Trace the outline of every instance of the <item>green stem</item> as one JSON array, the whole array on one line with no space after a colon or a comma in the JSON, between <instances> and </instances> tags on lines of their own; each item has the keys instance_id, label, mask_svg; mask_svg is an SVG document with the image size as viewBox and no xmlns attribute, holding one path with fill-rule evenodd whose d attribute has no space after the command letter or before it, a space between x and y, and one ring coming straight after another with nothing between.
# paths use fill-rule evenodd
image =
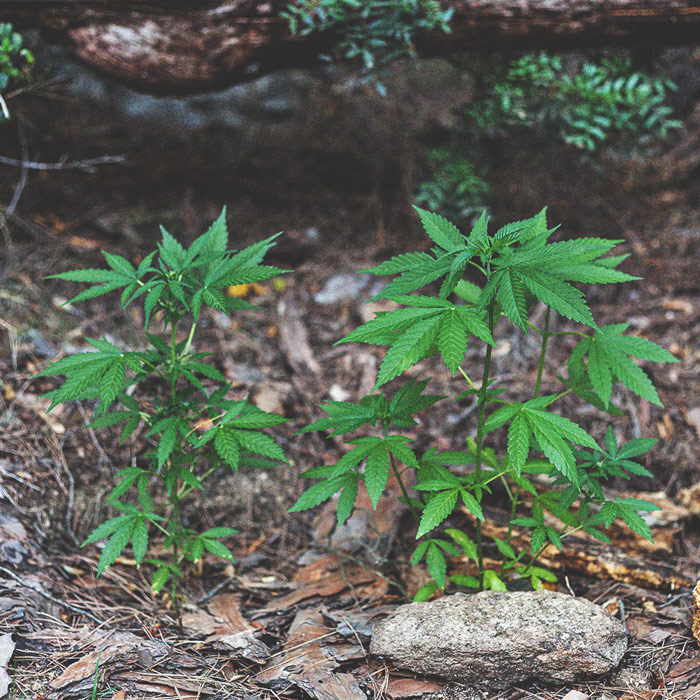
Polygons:
<instances>
[{"instance_id":1,"label":"green stem","mask_svg":"<svg viewBox=\"0 0 700 700\"><path fill-rule=\"evenodd\" d=\"M544 551L551 543L546 541L539 550L532 556L531 560L523 570L520 575L522 576L526 575L529 570L536 562L540 556ZM578 526L567 531L566 530L566 525L559 534L561 539L563 539L568 536L582 529L582 526Z\"/></svg>"},{"instance_id":2,"label":"green stem","mask_svg":"<svg viewBox=\"0 0 700 700\"><path fill-rule=\"evenodd\" d=\"M187 356L191 348L197 324L194 320L190 329L183 351L183 356Z\"/></svg>"},{"instance_id":3,"label":"green stem","mask_svg":"<svg viewBox=\"0 0 700 700\"><path fill-rule=\"evenodd\" d=\"M551 312L550 308L547 306L544 329L542 332L542 340L541 347L535 392L535 398L540 395L541 384L545 361L548 340L549 338L549 332Z\"/></svg>"},{"instance_id":4,"label":"green stem","mask_svg":"<svg viewBox=\"0 0 700 700\"><path fill-rule=\"evenodd\" d=\"M398 469L395 462L393 454L387 450L389 457L392 470L396 478L402 492L402 494L406 502L415 521L418 523L420 522L420 517L413 504L408 493L404 483L401 477L401 473ZM382 422L382 428L385 440L388 436L388 430L383 420Z\"/></svg>"},{"instance_id":5,"label":"green stem","mask_svg":"<svg viewBox=\"0 0 700 700\"><path fill-rule=\"evenodd\" d=\"M193 486L189 486L178 494L178 499L180 500L186 496L193 491L197 487ZM207 477L216 470L212 467L199 478L200 482L207 478Z\"/></svg>"},{"instance_id":6,"label":"green stem","mask_svg":"<svg viewBox=\"0 0 700 700\"><path fill-rule=\"evenodd\" d=\"M479 393L479 405L476 442L476 452L475 459L476 465L475 472L478 481L480 479L482 471L482 456L484 431L486 400L491 361L492 349L492 345L487 344L482 379L482 384ZM479 590L483 590L484 571L483 558L483 542L481 521L477 519L476 526L478 570L479 570ZM489 331L492 337L494 328L494 314L493 303L488 308L488 321Z\"/></svg>"}]
</instances>

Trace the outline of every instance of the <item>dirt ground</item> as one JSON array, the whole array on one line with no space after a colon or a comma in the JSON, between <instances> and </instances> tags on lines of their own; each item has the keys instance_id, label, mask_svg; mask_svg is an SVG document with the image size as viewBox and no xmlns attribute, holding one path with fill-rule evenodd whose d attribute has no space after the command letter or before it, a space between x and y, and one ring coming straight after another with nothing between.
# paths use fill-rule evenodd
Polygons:
<instances>
[{"instance_id":1,"label":"dirt ground","mask_svg":"<svg viewBox=\"0 0 700 700\"><path fill-rule=\"evenodd\" d=\"M289 123L256 128L245 134L211 133L179 136L112 118L97 107L49 95L29 95L16 105L18 119L0 129L0 154L45 163L123 154L121 161L63 170L28 170L0 165L0 202L21 194L4 230L0 267L0 630L14 633L11 698L90 698L115 698L336 698L470 697L466 689L392 670L368 656L368 625L424 582L425 571L409 571L412 528L396 509L379 512L380 539L362 530L355 549L337 547L330 513L286 514L304 487L295 475L338 454L338 443L315 435L295 437L291 433L319 417L318 404L340 390L352 401L372 387L380 350L333 343L360 322L370 288L328 306L313 299L333 276L359 269L397 253L426 246L410 208L412 193L426 171L426 149L435 135L435 115L409 103L320 90L310 96L307 110ZM600 288L588 298L598 323L630 321L632 330L669 349L681 362L649 368L665 408L617 392L629 416L612 421L620 437L655 437L660 442L644 459L654 478L613 484L626 493L647 493L661 505L652 546L622 530L612 532L617 550L582 540L571 550L547 559L560 578L556 588L598 602L628 625L631 645L620 669L610 677L574 686L587 697L637 699L700 698L700 652L691 632L692 591L700 566L700 106L687 115L685 128L645 157L582 159L578 153L532 141L505 141L493 155L490 206L496 225L531 215L545 205L565 236L593 235L624 240L619 250L632 256L622 267L645 281ZM188 512L193 526L237 526L235 566L207 559L187 576L183 591L187 618L184 632L173 622L167 597L151 595L146 572L125 556L100 579L95 577L97 548L78 546L109 513L103 502L118 473L144 444L119 447L116 432L86 430L90 406L66 405L47 415L41 394L55 384L31 377L57 355L82 347L84 337L110 337L127 346L137 344L141 320L108 297L70 308L60 306L78 287L43 277L51 272L101 265L100 248L137 260L152 249L160 223L187 242L202 232L224 204L237 247L284 230L271 263L294 269L282 290L264 285L249 298L261 308L232 322L211 314L201 346L237 388L291 420L278 434L293 468L237 475L214 474L212 496L195 499ZM533 338L522 341L505 323L497 328L499 343L494 372L512 399L527 395L535 376L539 347ZM427 411L414 435L421 446L458 450L475 430L475 416L468 398L456 406L444 402ZM567 397L561 410L601 438L610 418ZM490 696L494 698L562 698L574 688L533 685ZM431 393L455 394L448 371L426 361ZM563 341L548 360L544 383L553 387L571 348ZM331 689L281 670L295 664L318 668ZM488 502L495 528L505 516L503 502ZM466 564L454 558L450 570L463 571ZM470 349L466 362L477 365L480 357ZM553 331L566 328L566 320L557 317ZM455 519L469 528L466 514Z\"/></svg>"}]
</instances>

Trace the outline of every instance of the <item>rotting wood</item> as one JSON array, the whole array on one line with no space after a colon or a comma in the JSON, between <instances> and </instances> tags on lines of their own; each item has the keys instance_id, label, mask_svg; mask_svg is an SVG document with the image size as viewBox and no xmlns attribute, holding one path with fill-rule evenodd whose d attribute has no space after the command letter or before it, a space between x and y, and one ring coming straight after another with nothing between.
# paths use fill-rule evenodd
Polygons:
<instances>
[{"instance_id":1,"label":"rotting wood","mask_svg":"<svg viewBox=\"0 0 700 700\"><path fill-rule=\"evenodd\" d=\"M22 26L40 26L61 38L75 58L122 81L153 90L186 91L245 81L280 68L311 65L334 44L332 35L291 36L287 22L279 16L287 0L181 0L165 4L134 0L33 0L11 0L3 3L3 21L13 21ZM449 35L438 31L416 38L416 47L423 55L447 55L468 50L492 50L496 48L565 48L618 45L674 45L696 42L700 34L700 0L455 0L443 3L453 9Z\"/></svg>"}]
</instances>

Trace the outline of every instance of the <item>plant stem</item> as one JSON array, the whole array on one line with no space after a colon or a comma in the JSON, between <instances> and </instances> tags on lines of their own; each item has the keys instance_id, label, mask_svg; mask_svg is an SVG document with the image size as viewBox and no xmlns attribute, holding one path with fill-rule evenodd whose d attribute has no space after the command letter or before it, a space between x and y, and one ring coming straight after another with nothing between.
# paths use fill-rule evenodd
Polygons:
<instances>
[{"instance_id":1,"label":"plant stem","mask_svg":"<svg viewBox=\"0 0 700 700\"><path fill-rule=\"evenodd\" d=\"M544 329L542 332L542 340L541 347L535 392L535 398L539 397L543 372L548 341L551 311L547 306Z\"/></svg>"},{"instance_id":2,"label":"plant stem","mask_svg":"<svg viewBox=\"0 0 700 700\"><path fill-rule=\"evenodd\" d=\"M526 575L528 570L533 566L539 557L543 552L546 548L550 546L551 542L545 542L539 550L532 556L531 560L523 570L520 575L522 576ZM562 539L582 529L583 529L581 525L566 531L566 525L559 534L561 539Z\"/></svg>"},{"instance_id":3,"label":"plant stem","mask_svg":"<svg viewBox=\"0 0 700 700\"><path fill-rule=\"evenodd\" d=\"M185 345L183 349L183 356L187 356L191 348L195 331L198 323L194 320L190 329Z\"/></svg>"},{"instance_id":4,"label":"plant stem","mask_svg":"<svg viewBox=\"0 0 700 700\"><path fill-rule=\"evenodd\" d=\"M401 472L397 468L393 454L388 450L391 467L399 485L405 500L415 521L418 523L420 522L420 517L415 508L411 500L401 476ZM388 436L388 430L384 421L382 421L382 428L385 440Z\"/></svg>"},{"instance_id":5,"label":"plant stem","mask_svg":"<svg viewBox=\"0 0 700 700\"><path fill-rule=\"evenodd\" d=\"M482 383L479 393L479 405L476 442L476 453L475 458L476 466L475 471L477 479L480 479L482 471L482 455L484 431L486 399L490 369L492 349L491 345L487 344L483 370ZM483 558L483 543L481 521L477 518L476 525L477 551L479 578L479 590L483 590L484 571ZM493 303L488 308L488 323L490 335L493 335L494 325L494 314Z\"/></svg>"},{"instance_id":6,"label":"plant stem","mask_svg":"<svg viewBox=\"0 0 700 700\"><path fill-rule=\"evenodd\" d=\"M175 376L174 368L177 363L176 344L177 346L176 335L176 324L173 320L171 323L171 354L172 372L170 377L173 396L174 396L175 392L176 374Z\"/></svg>"}]
</instances>

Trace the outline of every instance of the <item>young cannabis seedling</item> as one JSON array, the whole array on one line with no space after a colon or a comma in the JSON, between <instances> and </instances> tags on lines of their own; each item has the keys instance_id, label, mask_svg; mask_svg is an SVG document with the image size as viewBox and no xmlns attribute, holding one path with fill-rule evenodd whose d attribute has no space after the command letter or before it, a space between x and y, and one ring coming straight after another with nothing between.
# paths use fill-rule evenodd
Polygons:
<instances>
[{"instance_id":1,"label":"young cannabis seedling","mask_svg":"<svg viewBox=\"0 0 700 700\"><path fill-rule=\"evenodd\" d=\"M196 489L204 491L206 478L220 466L237 472L240 466L270 466L287 459L274 439L262 431L286 421L281 416L263 411L245 400L229 399L231 385L216 368L204 361L210 354L193 351L195 335L204 306L223 313L255 307L242 299L226 296L228 286L263 281L286 271L261 264L277 235L238 251L228 250L228 236L224 210L208 231L186 249L161 226L162 242L135 267L121 256L103 252L109 269L74 270L50 277L93 285L68 302L82 302L120 289L122 309L141 297L144 310L146 350L127 351L105 340L86 339L94 349L58 360L36 376L65 375L62 386L46 394L52 399L50 410L60 403L78 400L95 400L95 417L88 427L105 428L122 424L122 444L142 425L154 446L118 474L119 481L106 502L121 514L99 525L84 543L89 544L108 538L99 560L98 575L112 564L131 541L134 559L140 566L149 548L149 535L156 529L163 537L163 549L171 553L169 561L148 559L156 568L151 582L155 593L171 580L173 604L177 612L176 584L183 574L182 561L197 562L206 551L228 560L233 556L220 540L238 532L228 527L216 527L200 533L186 526L181 517L181 501ZM153 498L158 487L165 490L167 502L159 506ZM162 336L150 331L155 323L162 324ZM124 500L128 492L136 492L133 501Z\"/></svg>"},{"instance_id":2,"label":"young cannabis seedling","mask_svg":"<svg viewBox=\"0 0 700 700\"><path fill-rule=\"evenodd\" d=\"M401 308L381 313L340 340L389 346L379 369L376 390L426 358L438 354L452 374L466 383L466 389L452 400L475 395L478 409L474 437L467 437L467 450L442 452L432 448L418 455L408 437L392 431L417 424L414 415L444 397L423 394L428 380L411 380L388 398L382 393L369 394L358 403L331 402L321 407L327 415L301 431L330 430L334 436L371 428L375 434L348 440L351 448L336 464L314 467L303 475L318 480L300 498L291 510L311 509L340 491L336 514L341 524L353 511L359 483L363 481L375 509L393 474L417 523L418 544L411 562L416 565L424 558L433 580L420 589L416 599L425 599L448 584L446 555L464 554L476 564L477 576L455 575L448 578L453 584L476 588L505 589L507 576L529 577L534 587L557 578L535 563L548 543L561 548L563 539L581 530L604 542L610 542L603 530L620 518L636 533L651 539L651 531L638 512L656 510L657 506L641 500L609 495L602 486L610 477L651 476L634 458L650 450L656 440L637 439L619 446L611 428L605 436L604 448L575 422L553 410L559 400L570 392L615 416L622 413L612 402L612 385L618 381L645 400L662 405L650 378L631 358L660 362L677 362L669 352L644 338L625 334L627 323L598 327L582 293L574 283L605 284L637 279L616 269L626 256L607 256L619 241L591 238L551 242L544 210L532 218L508 224L490 235L484 214L467 237L440 215L417 209L424 228L434 245L430 252L404 253L364 272L395 276L378 296L396 302ZM491 360L497 344L493 329L502 315L524 334L535 331L542 341L533 397L522 402L504 399L505 388L495 388ZM568 374L559 393L540 395L549 340L563 335L580 339L568 360ZM499 488L510 501L510 521L503 537L484 543L482 499ZM468 343L479 341L486 347L480 378L471 378L462 366ZM474 538L457 528L440 529L454 511L462 507L474 517ZM485 444L487 434L508 425L506 454L500 455ZM551 312L582 325L583 330L550 331ZM516 551L513 535L515 526L529 532L529 547ZM540 302L547 308L541 328L529 321L531 308ZM485 546L490 557L501 557L501 567L488 570L483 563ZM415 293L440 280L438 293ZM467 272L478 274L480 285L464 279ZM409 496L409 485L419 493Z\"/></svg>"}]
</instances>

